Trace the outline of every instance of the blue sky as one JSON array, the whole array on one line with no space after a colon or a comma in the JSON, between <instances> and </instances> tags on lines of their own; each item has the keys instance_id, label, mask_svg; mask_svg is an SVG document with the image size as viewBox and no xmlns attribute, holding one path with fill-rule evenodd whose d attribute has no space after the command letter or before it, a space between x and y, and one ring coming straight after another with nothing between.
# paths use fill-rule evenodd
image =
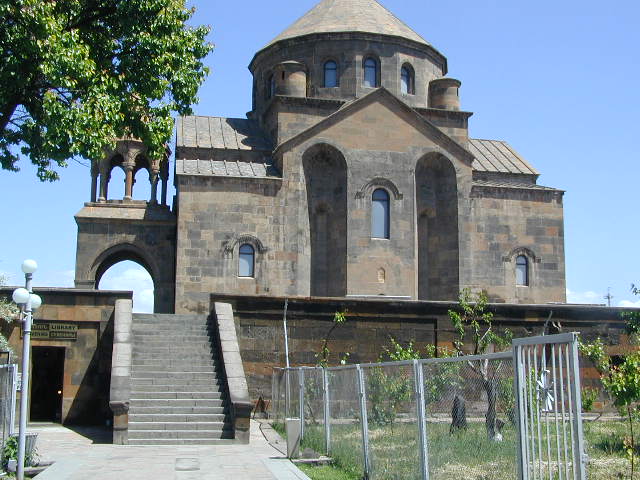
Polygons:
<instances>
[{"instance_id":1,"label":"blue sky","mask_svg":"<svg viewBox=\"0 0 640 480\"><path fill-rule=\"evenodd\" d=\"M539 183L565 190L565 227L567 282L570 301L601 304L609 286L614 297L613 304L627 306L640 303L630 292L630 283L640 283L640 258L636 249L639 234L637 186L640 175L640 158L636 149L640 126L637 116L640 109L640 28L640 1L620 0L608 3L591 0L539 0L535 2L512 0L460 0L454 3L428 0L386 0L382 3L449 58L449 76L462 80L461 96L462 108L476 113L470 120L470 133L472 137L506 140L542 173ZM23 161L23 171L17 174L0 170L0 211L3 221L3 234L0 239L0 271L9 275L11 284L21 282L20 263L24 258L33 257L41 264L35 278L38 285L72 286L74 268L76 227L73 216L89 198L90 182L88 168L74 162L62 174L62 181L52 184L39 184L31 167ZM200 103L193 108L197 114L242 117L251 109L251 77L247 67L254 53L315 4L315 0L247 1L242 3L200 0L191 3L198 8L193 22L212 25L210 40L217 46L207 60L212 73L200 91ZM101 286L107 288L136 288L136 309L149 309L152 285L149 277L132 264L120 264L109 271ZM109 190L117 192L116 179Z\"/></svg>"}]
</instances>

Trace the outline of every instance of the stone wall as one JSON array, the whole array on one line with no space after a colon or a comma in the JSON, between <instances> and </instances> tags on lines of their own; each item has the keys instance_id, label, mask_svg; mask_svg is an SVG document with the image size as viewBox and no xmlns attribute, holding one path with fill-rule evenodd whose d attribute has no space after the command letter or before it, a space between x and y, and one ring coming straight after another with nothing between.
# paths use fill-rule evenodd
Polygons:
<instances>
[{"instance_id":1,"label":"stone wall","mask_svg":"<svg viewBox=\"0 0 640 480\"><path fill-rule=\"evenodd\" d=\"M132 293L73 289L35 288L34 292L40 295L43 301L42 307L34 313L34 322L62 322L77 325L77 340L56 340L32 339L31 347L61 347L65 349L61 421L65 424L104 425L113 418L109 406L109 393L113 336L114 308L117 299L132 299ZM3 331L17 355L16 362L20 363L22 349L21 328L16 322L10 325L3 325ZM13 289L4 287L0 291L0 295L10 296Z\"/></svg>"},{"instance_id":2,"label":"stone wall","mask_svg":"<svg viewBox=\"0 0 640 480\"><path fill-rule=\"evenodd\" d=\"M564 229L562 191L528 188L505 187L484 187L474 186L471 197L473 269L473 275L469 285L486 289L493 301L513 303L564 302L566 298L564 255ZM529 286L516 286L515 261L518 254L525 254L529 263Z\"/></svg>"},{"instance_id":3,"label":"stone wall","mask_svg":"<svg viewBox=\"0 0 640 480\"><path fill-rule=\"evenodd\" d=\"M402 343L413 341L416 349L435 344L450 348L455 337L446 311L457 306L450 302L395 301L378 299L351 299L305 298L289 298L287 317L289 339L290 361L292 366L316 364L318 353L331 326L335 312L347 312L347 322L334 330L329 343L330 363L335 365L345 353L350 353L348 363L375 362L393 338ZM259 397L270 398L272 368L285 366L283 323L284 298L219 295L211 295L211 302L230 303L232 307L242 358L252 400ZM509 328L516 337L540 335L549 316L554 321L549 323L547 334L578 331L587 342L600 336L607 345L610 354L616 354L630 348L620 315L623 309L584 305L534 305L492 304L488 307L494 314L497 328ZM597 385L595 370L585 361L583 371L584 385Z\"/></svg>"},{"instance_id":4,"label":"stone wall","mask_svg":"<svg viewBox=\"0 0 640 480\"><path fill-rule=\"evenodd\" d=\"M146 202L132 201L127 203L110 201L109 203L88 203L75 217L78 227L75 284L76 288L97 288L102 275L109 267L123 260L133 261L144 267L153 279L154 285L154 308L156 313L173 313L174 304L176 229L176 216L165 206L150 204Z\"/></svg>"}]
</instances>

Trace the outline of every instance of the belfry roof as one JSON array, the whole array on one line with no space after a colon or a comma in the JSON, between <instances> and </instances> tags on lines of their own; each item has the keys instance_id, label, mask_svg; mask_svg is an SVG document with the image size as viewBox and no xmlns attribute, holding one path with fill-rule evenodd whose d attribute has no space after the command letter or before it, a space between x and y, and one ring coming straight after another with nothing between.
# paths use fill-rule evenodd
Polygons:
<instances>
[{"instance_id":1,"label":"belfry roof","mask_svg":"<svg viewBox=\"0 0 640 480\"><path fill-rule=\"evenodd\" d=\"M318 33L330 33L359 32L380 34L405 38L426 45L430 45L424 39L388 10L375 0L323 0L314 7L269 43L267 47L282 40Z\"/></svg>"}]
</instances>

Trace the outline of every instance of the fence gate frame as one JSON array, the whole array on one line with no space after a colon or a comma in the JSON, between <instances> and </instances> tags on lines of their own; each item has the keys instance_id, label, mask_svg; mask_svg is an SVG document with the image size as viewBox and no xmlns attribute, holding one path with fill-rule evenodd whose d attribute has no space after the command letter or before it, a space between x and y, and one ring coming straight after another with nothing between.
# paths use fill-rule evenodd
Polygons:
<instances>
[{"instance_id":1,"label":"fence gate frame","mask_svg":"<svg viewBox=\"0 0 640 480\"><path fill-rule=\"evenodd\" d=\"M555 478L566 480L586 480L586 467L587 461L582 424L582 408L578 351L578 334L574 332L562 334L513 339L512 344L518 437L518 479L523 480L539 480ZM552 435L554 427L556 432L555 445L552 445L549 427L549 412L553 415ZM541 425L540 411L544 412L545 426ZM557 477L553 475L553 463L557 466ZM558 422L558 415L561 415L562 430ZM543 463L547 464L547 472L543 468ZM562 445L560 441L560 430L562 434ZM555 449L555 463L552 453ZM567 422L569 426L567 435Z\"/></svg>"}]
</instances>

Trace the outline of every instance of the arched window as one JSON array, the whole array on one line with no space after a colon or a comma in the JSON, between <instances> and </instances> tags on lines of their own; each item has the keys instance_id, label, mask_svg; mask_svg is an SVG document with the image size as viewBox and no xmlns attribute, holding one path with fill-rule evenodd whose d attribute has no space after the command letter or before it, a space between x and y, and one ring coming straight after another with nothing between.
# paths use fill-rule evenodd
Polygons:
<instances>
[{"instance_id":1,"label":"arched window","mask_svg":"<svg viewBox=\"0 0 640 480\"><path fill-rule=\"evenodd\" d=\"M372 238L390 239L390 197L386 190L382 189L376 189L372 195L372 209L371 213L372 229Z\"/></svg>"},{"instance_id":2,"label":"arched window","mask_svg":"<svg viewBox=\"0 0 640 480\"><path fill-rule=\"evenodd\" d=\"M378 86L378 63L375 59L371 57L367 57L363 63L364 72L363 77L363 86L368 87L374 88Z\"/></svg>"},{"instance_id":3,"label":"arched window","mask_svg":"<svg viewBox=\"0 0 640 480\"><path fill-rule=\"evenodd\" d=\"M338 67L336 62L332 60L328 60L324 65L324 87L330 88L331 87L338 87Z\"/></svg>"},{"instance_id":4,"label":"arched window","mask_svg":"<svg viewBox=\"0 0 640 480\"><path fill-rule=\"evenodd\" d=\"M238 274L239 277L254 277L255 263L255 251L252 245L248 244L244 244L239 247Z\"/></svg>"},{"instance_id":5,"label":"arched window","mask_svg":"<svg viewBox=\"0 0 640 480\"><path fill-rule=\"evenodd\" d=\"M401 93L406 94L415 95L415 79L413 70L411 66L405 63L401 69Z\"/></svg>"},{"instance_id":6,"label":"arched window","mask_svg":"<svg viewBox=\"0 0 640 480\"><path fill-rule=\"evenodd\" d=\"M518 255L516 259L516 286L529 286L529 263L527 257L523 255Z\"/></svg>"}]
</instances>

